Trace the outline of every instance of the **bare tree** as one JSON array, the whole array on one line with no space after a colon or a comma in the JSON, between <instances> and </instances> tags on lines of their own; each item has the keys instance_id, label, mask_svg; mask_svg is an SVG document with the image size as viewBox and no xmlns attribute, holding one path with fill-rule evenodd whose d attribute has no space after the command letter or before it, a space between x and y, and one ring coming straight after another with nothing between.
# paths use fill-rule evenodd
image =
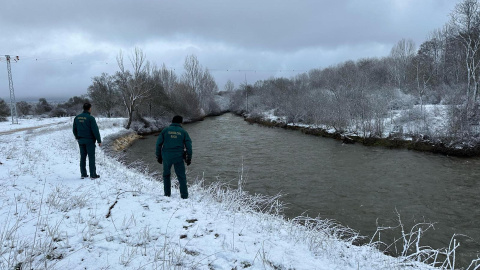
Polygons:
<instances>
[{"instance_id":1,"label":"bare tree","mask_svg":"<svg viewBox=\"0 0 480 270\"><path fill-rule=\"evenodd\" d=\"M88 88L88 94L92 101L96 106L99 111L105 113L107 117L111 117L114 109L117 105L118 95L115 88L115 84L114 77L109 75L103 72L101 76L97 76L92 79L92 84Z\"/></svg>"},{"instance_id":2,"label":"bare tree","mask_svg":"<svg viewBox=\"0 0 480 270\"><path fill-rule=\"evenodd\" d=\"M210 73L208 69L204 69L199 62L196 56L192 55L186 57L184 65L185 72L182 77L182 81L191 89L196 93L200 103L201 108L204 110L204 113L209 113L211 110L211 106L213 99L214 93L218 91L218 87L213 77Z\"/></svg>"},{"instance_id":3,"label":"bare tree","mask_svg":"<svg viewBox=\"0 0 480 270\"><path fill-rule=\"evenodd\" d=\"M180 114L187 118L196 118L202 116L200 104L196 94L190 86L182 82L175 85L174 93L171 97L171 102L173 106L173 111L178 114Z\"/></svg>"},{"instance_id":4,"label":"bare tree","mask_svg":"<svg viewBox=\"0 0 480 270\"><path fill-rule=\"evenodd\" d=\"M200 86L203 74L203 69L195 55L190 55L186 57L184 64L185 73L182 76L183 82L187 84L194 92L198 93L200 90Z\"/></svg>"},{"instance_id":5,"label":"bare tree","mask_svg":"<svg viewBox=\"0 0 480 270\"><path fill-rule=\"evenodd\" d=\"M229 92L234 90L235 86L233 82L229 79L225 85L224 87L224 91Z\"/></svg>"},{"instance_id":6,"label":"bare tree","mask_svg":"<svg viewBox=\"0 0 480 270\"><path fill-rule=\"evenodd\" d=\"M466 91L467 103L467 112L469 104L472 99L471 94L472 82L474 85L473 101L475 101L477 97L478 85L479 83L478 72L480 65L480 39L479 35L480 21L480 6L477 0L465 0L462 2L457 4L451 15L451 22L453 33L456 39L460 41L464 48L465 65L467 70L467 87Z\"/></svg>"},{"instance_id":7,"label":"bare tree","mask_svg":"<svg viewBox=\"0 0 480 270\"><path fill-rule=\"evenodd\" d=\"M149 76L148 81L149 86L147 86L152 88L151 92L148 98L147 97L148 106L143 106L143 113L147 112L148 116L158 117L166 114L167 112L172 110L168 91L173 93L173 89L175 85L176 75L168 70L167 72L165 65L159 70L155 65L151 70L151 76ZM169 88L173 88L167 91Z\"/></svg>"},{"instance_id":8,"label":"bare tree","mask_svg":"<svg viewBox=\"0 0 480 270\"><path fill-rule=\"evenodd\" d=\"M161 71L160 78L164 91L169 94L172 93L176 83L178 82L178 80L177 76L174 71L167 69L166 65L164 64L163 64L160 73Z\"/></svg>"},{"instance_id":9,"label":"bare tree","mask_svg":"<svg viewBox=\"0 0 480 270\"><path fill-rule=\"evenodd\" d=\"M412 59L415 55L415 45L412 40L408 40L402 39L393 47L390 54L394 61L394 65L392 66L393 70L393 74L398 87L403 88L407 80L407 71Z\"/></svg>"},{"instance_id":10,"label":"bare tree","mask_svg":"<svg viewBox=\"0 0 480 270\"><path fill-rule=\"evenodd\" d=\"M126 109L128 116L128 121L125 129L129 129L132 122L134 112L142 102L144 100L150 95L152 90L155 87L149 84L150 69L149 62L145 63L146 56L141 49L135 48L134 54L129 58L133 69L132 73L125 69L122 52L121 51L117 57L117 62L120 70L116 74L116 83L121 95L122 101Z\"/></svg>"}]
</instances>

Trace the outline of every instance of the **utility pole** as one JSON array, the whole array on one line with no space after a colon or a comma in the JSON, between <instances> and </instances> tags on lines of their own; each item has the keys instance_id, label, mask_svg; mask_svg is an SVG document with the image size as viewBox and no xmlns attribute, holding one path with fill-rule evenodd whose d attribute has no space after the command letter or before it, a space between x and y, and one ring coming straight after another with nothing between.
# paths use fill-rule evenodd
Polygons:
<instances>
[{"instance_id":1,"label":"utility pole","mask_svg":"<svg viewBox=\"0 0 480 270\"><path fill-rule=\"evenodd\" d=\"M5 55L5 56L7 63L7 67L9 83L10 95L10 106L11 110L12 124L18 124L18 118L16 106L15 96L12 76L10 59L11 59L10 55ZM13 59L16 63L19 59L20 58L17 56L13 58Z\"/></svg>"}]
</instances>

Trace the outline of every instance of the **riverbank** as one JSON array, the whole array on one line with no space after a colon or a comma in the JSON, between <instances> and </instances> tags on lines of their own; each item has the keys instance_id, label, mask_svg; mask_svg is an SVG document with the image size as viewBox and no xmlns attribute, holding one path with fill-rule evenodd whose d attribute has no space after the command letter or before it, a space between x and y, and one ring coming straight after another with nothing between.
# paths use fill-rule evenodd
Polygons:
<instances>
[{"instance_id":1,"label":"riverbank","mask_svg":"<svg viewBox=\"0 0 480 270\"><path fill-rule=\"evenodd\" d=\"M359 143L366 146L378 146L393 149L405 149L446 155L460 157L476 157L480 156L480 144L469 144L459 141L454 141L447 139L432 139L427 136L412 136L408 137L390 134L386 137L382 138L376 137L364 137L351 132L339 132L334 129L328 129L324 127L320 127L313 125L289 123L278 117L274 118L270 116L265 116L257 115L253 116L242 113L236 115L243 117L246 122L258 124L269 127L274 127L300 131L305 134L335 139L347 144Z\"/></svg>"},{"instance_id":2,"label":"riverbank","mask_svg":"<svg viewBox=\"0 0 480 270\"><path fill-rule=\"evenodd\" d=\"M78 147L71 133L71 122L38 129L0 136L0 181L2 202L0 216L0 252L4 260L0 261L0 268L69 269L161 269L179 268L184 269L379 269L433 269L431 267L415 261L415 257L401 257L395 258L384 255L372 245L358 247L352 244L357 235L328 221L308 218L285 220L279 213L281 209L278 199L257 195L251 196L240 190L229 190L219 184L207 186L199 179L190 184L191 198L182 201L175 187L170 198L162 197L163 187L155 178L136 170L127 168L106 154L104 149L110 147L108 136L114 137L123 132L122 119L97 119L101 134L105 137L105 145L97 149L97 169L102 178L96 180L80 179L78 169Z\"/></svg>"},{"instance_id":3,"label":"riverbank","mask_svg":"<svg viewBox=\"0 0 480 270\"><path fill-rule=\"evenodd\" d=\"M112 157L118 156L114 153L124 151L136 141L136 140L141 139L145 136L154 135L158 134L166 127L170 124L170 119L164 118L152 119L154 118L144 118L140 121L136 120L132 124L131 130L124 130L118 133L107 138L109 147L106 152L112 154ZM230 112L228 111L224 111L220 112L214 113L198 118L192 119L185 119L184 124L194 123L199 121L203 121L205 118L219 116L223 114Z\"/></svg>"},{"instance_id":4,"label":"riverbank","mask_svg":"<svg viewBox=\"0 0 480 270\"><path fill-rule=\"evenodd\" d=\"M131 131L134 131L137 135L142 136L146 136L154 134L158 134L166 126L170 125L171 121L171 117L165 117L155 118L143 117L145 118L138 119L133 121L131 127ZM231 112L227 110L223 110L221 111L215 112L196 118L184 118L184 124L194 123L199 121L203 121L205 118L219 116L229 112Z\"/></svg>"}]
</instances>

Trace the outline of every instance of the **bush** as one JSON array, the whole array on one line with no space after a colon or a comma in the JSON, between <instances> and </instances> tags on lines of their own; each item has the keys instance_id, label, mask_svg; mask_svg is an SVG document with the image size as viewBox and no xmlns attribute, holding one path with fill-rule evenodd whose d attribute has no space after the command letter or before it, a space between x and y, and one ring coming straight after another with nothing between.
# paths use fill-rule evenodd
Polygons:
<instances>
[{"instance_id":1,"label":"bush","mask_svg":"<svg viewBox=\"0 0 480 270\"><path fill-rule=\"evenodd\" d=\"M7 117L10 116L10 109L9 107L3 99L0 99L0 121L7 121Z\"/></svg>"},{"instance_id":2,"label":"bush","mask_svg":"<svg viewBox=\"0 0 480 270\"><path fill-rule=\"evenodd\" d=\"M52 117L59 117L70 116L70 115L65 108L63 108L58 106L52 110L49 114Z\"/></svg>"},{"instance_id":3,"label":"bush","mask_svg":"<svg viewBox=\"0 0 480 270\"><path fill-rule=\"evenodd\" d=\"M49 104L45 98L40 98L38 103L37 103L35 108L35 112L37 115L41 115L47 113L49 113L53 109L52 105Z\"/></svg>"},{"instance_id":4,"label":"bush","mask_svg":"<svg viewBox=\"0 0 480 270\"><path fill-rule=\"evenodd\" d=\"M25 101L19 101L21 102L17 102L17 111L19 115L19 116L23 116L31 114L32 108L32 106L28 103Z\"/></svg>"}]
</instances>

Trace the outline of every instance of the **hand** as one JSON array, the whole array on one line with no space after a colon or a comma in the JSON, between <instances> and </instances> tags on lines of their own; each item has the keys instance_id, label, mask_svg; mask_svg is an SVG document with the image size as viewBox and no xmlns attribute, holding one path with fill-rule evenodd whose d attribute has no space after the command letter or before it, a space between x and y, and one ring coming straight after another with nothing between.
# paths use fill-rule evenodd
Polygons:
<instances>
[{"instance_id":1,"label":"hand","mask_svg":"<svg viewBox=\"0 0 480 270\"><path fill-rule=\"evenodd\" d=\"M188 167L191 163L191 159L187 159L186 162L186 163Z\"/></svg>"},{"instance_id":2,"label":"hand","mask_svg":"<svg viewBox=\"0 0 480 270\"><path fill-rule=\"evenodd\" d=\"M98 143L98 146L101 147L101 143Z\"/></svg>"},{"instance_id":3,"label":"hand","mask_svg":"<svg viewBox=\"0 0 480 270\"><path fill-rule=\"evenodd\" d=\"M163 160L162 157L158 157L157 160L158 163L162 164Z\"/></svg>"}]
</instances>

